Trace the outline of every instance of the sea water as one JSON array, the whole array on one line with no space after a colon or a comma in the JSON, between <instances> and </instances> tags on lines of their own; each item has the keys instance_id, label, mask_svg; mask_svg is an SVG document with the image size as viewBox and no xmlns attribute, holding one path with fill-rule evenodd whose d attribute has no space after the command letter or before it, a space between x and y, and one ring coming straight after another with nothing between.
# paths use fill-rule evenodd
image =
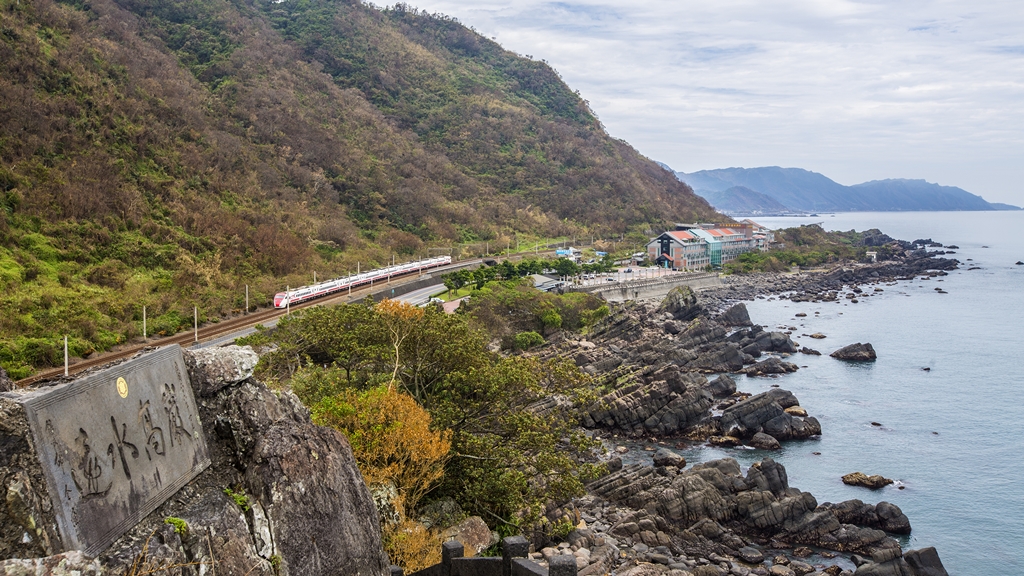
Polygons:
<instances>
[{"instance_id":1,"label":"sea water","mask_svg":"<svg viewBox=\"0 0 1024 576\"><path fill-rule=\"evenodd\" d=\"M773 229L817 222L829 230L878 228L892 237L910 241L925 238L960 247L954 257L962 262L960 269L930 280L901 281L878 292L866 285L858 303L796 303L785 300L747 302L751 320L772 331L795 326L792 337L798 344L819 350L823 356L796 354L787 359L802 367L795 373L775 378L739 376L737 389L758 394L776 384L795 393L803 407L822 424L820 440L784 442L780 452L700 447L680 451L692 463L730 455L746 466L769 455L786 466L791 486L813 493L820 503L857 499L870 503L886 500L899 506L911 520L912 535L899 538L905 549L934 546L950 574L962 576L1024 576L1024 365L1024 306L1021 289L1024 284L1024 245L1024 213L1009 212L850 213L803 218L763 218L754 220ZM871 342L879 358L872 363L848 363L828 357L835 349L856 342ZM840 476L855 471L892 478L898 483L876 491L844 485ZM820 340L803 336L818 332L827 336Z\"/></svg>"}]
</instances>

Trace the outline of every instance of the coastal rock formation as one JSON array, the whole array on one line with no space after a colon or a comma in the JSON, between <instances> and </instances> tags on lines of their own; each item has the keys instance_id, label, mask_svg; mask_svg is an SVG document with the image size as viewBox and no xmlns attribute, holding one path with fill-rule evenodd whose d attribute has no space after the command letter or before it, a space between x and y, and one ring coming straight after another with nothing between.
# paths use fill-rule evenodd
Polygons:
<instances>
[{"instance_id":1,"label":"coastal rock formation","mask_svg":"<svg viewBox=\"0 0 1024 576\"><path fill-rule=\"evenodd\" d=\"M703 308L698 304L696 295L690 287L685 285L673 288L668 294L662 303L660 309L670 314L675 320L684 321L688 321L695 318L703 312Z\"/></svg>"},{"instance_id":2,"label":"coastal rock formation","mask_svg":"<svg viewBox=\"0 0 1024 576\"><path fill-rule=\"evenodd\" d=\"M589 486L590 494L633 510L610 525L609 532L620 537L643 541L648 547L666 538L670 541L699 541L701 536L725 547L719 549L734 557L746 544L746 538L775 538L781 541L841 551L869 553L876 550L894 550L897 557L900 552L898 544L884 532L873 527L844 523L831 509L819 506L812 495L789 487L785 468L769 458L755 464L743 475L737 462L728 458L693 466L690 470L674 472L670 467L663 475L650 466L632 465L594 482Z\"/></svg>"},{"instance_id":3,"label":"coastal rock formation","mask_svg":"<svg viewBox=\"0 0 1024 576\"><path fill-rule=\"evenodd\" d=\"M706 388L715 398L720 398L729 396L735 393L737 389L735 381L726 374L722 374L708 384Z\"/></svg>"},{"instance_id":4,"label":"coastal rock formation","mask_svg":"<svg viewBox=\"0 0 1024 576\"><path fill-rule=\"evenodd\" d=\"M726 326L753 326L747 310L745 303L740 302L731 307L718 317L718 322Z\"/></svg>"},{"instance_id":5,"label":"coastal rock formation","mask_svg":"<svg viewBox=\"0 0 1024 576\"><path fill-rule=\"evenodd\" d=\"M741 438L750 438L760 431L779 440L802 439L821 434L820 424L816 418L812 417L803 418L786 413L786 408L798 405L798 401L791 392L780 389L773 389L767 392L756 395L735 404L724 410L719 422L720 427L725 435Z\"/></svg>"},{"instance_id":6,"label":"coastal rock formation","mask_svg":"<svg viewBox=\"0 0 1024 576\"><path fill-rule=\"evenodd\" d=\"M848 361L874 361L877 357L875 351L870 343L855 343L839 349L830 354L831 357Z\"/></svg>"},{"instance_id":7,"label":"coastal rock formation","mask_svg":"<svg viewBox=\"0 0 1024 576\"><path fill-rule=\"evenodd\" d=\"M859 500L855 499L835 504L825 503L818 508L830 510L841 522L874 528L896 534L908 534L912 531L909 519L904 515L899 507L887 502L880 502L876 505L867 504Z\"/></svg>"},{"instance_id":8,"label":"coastal rock formation","mask_svg":"<svg viewBox=\"0 0 1024 576\"><path fill-rule=\"evenodd\" d=\"M670 466L682 469L686 466L686 461L684 457L672 451L665 448L659 448L655 453L653 457L653 462L655 466Z\"/></svg>"},{"instance_id":9,"label":"coastal rock formation","mask_svg":"<svg viewBox=\"0 0 1024 576\"><path fill-rule=\"evenodd\" d=\"M308 412L291 392L276 393L252 378L252 351L243 347L222 351L212 347L200 355L184 352L212 462L210 466L93 560L72 552L55 555L45 547L46 538L31 539L44 544L34 551L15 548L24 540L22 522L5 522L0 537L0 558L22 558L0 561L0 574L121 574L134 564L151 571L161 562L182 565L176 574L195 576L202 574L266 576L331 576L345 574L372 576L388 574L376 510L344 436L334 430L313 425ZM11 411L16 404L0 402L0 476L10 503L12 490L21 491L21 501L47 503L44 484L26 476L25 458L34 458L24 418ZM163 522L169 517L182 521L179 527Z\"/></svg>"},{"instance_id":10,"label":"coastal rock formation","mask_svg":"<svg viewBox=\"0 0 1024 576\"><path fill-rule=\"evenodd\" d=\"M759 376L791 373L798 370L798 365L783 361L775 357L771 357L741 370L738 372L750 376Z\"/></svg>"},{"instance_id":11,"label":"coastal rock formation","mask_svg":"<svg viewBox=\"0 0 1024 576\"><path fill-rule=\"evenodd\" d=\"M706 378L698 374L682 372L677 367L670 367L656 375L657 380L649 383L637 383L605 395L584 412L583 425L590 428L598 426L617 429L626 434L638 436L648 433L663 435L677 433L710 421L711 394L703 389L707 382Z\"/></svg>"},{"instance_id":12,"label":"coastal rock formation","mask_svg":"<svg viewBox=\"0 0 1024 576\"><path fill-rule=\"evenodd\" d=\"M879 550L871 554L870 560L855 557L855 561L858 565L854 576L948 576L934 548L923 548L925 549L907 551L902 556L892 550Z\"/></svg>"},{"instance_id":13,"label":"coastal rock formation","mask_svg":"<svg viewBox=\"0 0 1024 576\"><path fill-rule=\"evenodd\" d=\"M860 472L855 472L843 476L842 481L848 485L859 486L874 489L879 489L885 486L893 483L893 480L884 477L880 475L866 475Z\"/></svg>"}]
</instances>

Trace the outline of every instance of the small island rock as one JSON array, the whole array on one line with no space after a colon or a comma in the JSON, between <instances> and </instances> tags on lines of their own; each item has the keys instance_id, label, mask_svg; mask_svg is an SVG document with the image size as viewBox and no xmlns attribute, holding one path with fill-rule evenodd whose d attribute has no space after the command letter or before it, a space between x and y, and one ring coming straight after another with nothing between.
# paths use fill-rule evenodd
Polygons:
<instances>
[{"instance_id":1,"label":"small island rock","mask_svg":"<svg viewBox=\"0 0 1024 576\"><path fill-rule=\"evenodd\" d=\"M872 489L878 489L893 483L893 480L884 477L880 475L866 475L860 472L855 472L843 476L842 480L844 484L856 486L860 486Z\"/></svg>"},{"instance_id":2,"label":"small island rock","mask_svg":"<svg viewBox=\"0 0 1024 576\"><path fill-rule=\"evenodd\" d=\"M877 357L875 351L870 343L856 343L844 347L832 353L830 356L841 360L854 361L874 361Z\"/></svg>"}]
</instances>

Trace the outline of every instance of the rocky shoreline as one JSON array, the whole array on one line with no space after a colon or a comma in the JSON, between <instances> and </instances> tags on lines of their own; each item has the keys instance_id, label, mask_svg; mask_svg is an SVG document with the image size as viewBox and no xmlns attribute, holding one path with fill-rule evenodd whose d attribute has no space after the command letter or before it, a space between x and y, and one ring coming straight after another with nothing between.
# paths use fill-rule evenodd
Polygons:
<instances>
[{"instance_id":1,"label":"rocky shoreline","mask_svg":"<svg viewBox=\"0 0 1024 576\"><path fill-rule=\"evenodd\" d=\"M661 302L628 302L618 307L584 339L564 338L539 353L544 356L570 357L597 381L602 398L582 410L581 423L610 448L609 474L589 485L587 497L549 510L551 520L572 521L578 528L561 543L534 554L540 561L555 554L574 554L581 575L770 575L927 576L947 574L934 548L903 551L894 536L911 533L910 520L892 503L867 504L859 500L819 504L813 495L789 486L784 467L767 456L771 450L822 434L821 426L791 392L777 387L755 396L738 390L735 376L770 377L799 369L786 359L799 352L817 353L806 348L800 351L786 332L769 331L752 323L743 301L761 297L820 302L856 301L876 293L861 287L920 276L941 277L959 263L910 246L898 259L877 263L855 263L826 271L727 277L722 286L695 293L687 287L676 288ZM729 457L686 467L685 459L664 447L696 442L719 446L744 446L766 451L765 457L745 471ZM624 466L616 448L629 438L661 446L651 460ZM836 357L851 361L871 361L875 356L870 344L857 343L836 351Z\"/></svg>"}]
</instances>

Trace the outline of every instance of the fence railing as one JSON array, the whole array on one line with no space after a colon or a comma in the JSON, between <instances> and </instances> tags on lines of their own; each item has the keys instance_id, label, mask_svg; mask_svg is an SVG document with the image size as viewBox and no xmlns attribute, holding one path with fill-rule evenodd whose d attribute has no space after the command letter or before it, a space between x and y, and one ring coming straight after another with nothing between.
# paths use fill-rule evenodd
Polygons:
<instances>
[{"instance_id":1,"label":"fence railing","mask_svg":"<svg viewBox=\"0 0 1024 576\"><path fill-rule=\"evenodd\" d=\"M502 557L464 557L464 545L455 540L442 543L442 562L414 573L408 576L577 576L577 567L575 555L557 555L550 558L546 568L529 559L530 542L520 535L502 539ZM391 576L403 576L403 571L400 567L391 566Z\"/></svg>"}]
</instances>

